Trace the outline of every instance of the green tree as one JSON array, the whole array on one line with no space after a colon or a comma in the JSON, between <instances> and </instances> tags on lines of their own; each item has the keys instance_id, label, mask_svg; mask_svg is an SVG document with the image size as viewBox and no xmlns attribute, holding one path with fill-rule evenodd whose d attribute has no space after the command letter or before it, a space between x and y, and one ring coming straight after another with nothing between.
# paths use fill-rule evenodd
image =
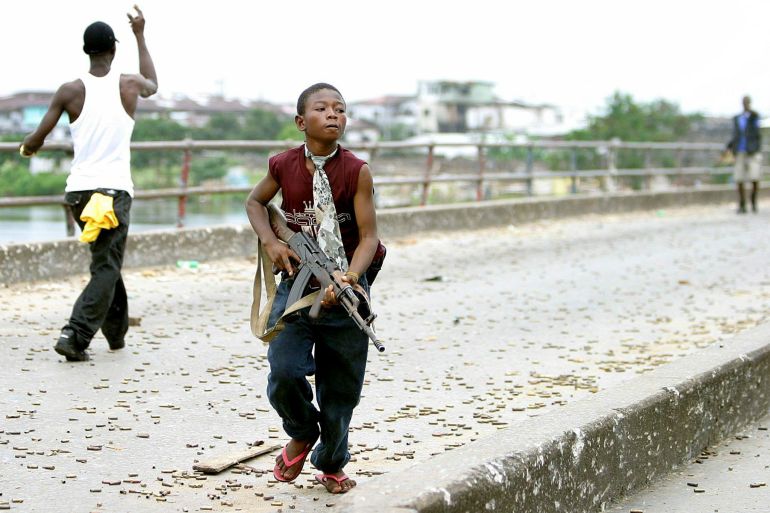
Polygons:
<instances>
[{"instance_id":1,"label":"green tree","mask_svg":"<svg viewBox=\"0 0 770 513\"><path fill-rule=\"evenodd\" d=\"M11 161L7 161L0 165L0 196L29 196L61 194L65 186L67 175L63 173L48 172L35 174L31 174L25 163L15 163Z\"/></svg>"},{"instance_id":2,"label":"green tree","mask_svg":"<svg viewBox=\"0 0 770 513\"><path fill-rule=\"evenodd\" d=\"M288 120L272 111L260 109L253 109L243 116L233 113L217 113L211 116L206 125L196 132L195 137L207 140L274 140L278 137Z\"/></svg>"},{"instance_id":3,"label":"green tree","mask_svg":"<svg viewBox=\"0 0 770 513\"><path fill-rule=\"evenodd\" d=\"M190 130L175 121L165 118L147 119L141 118L136 121L132 138L133 141L181 141L190 135ZM154 151L132 151L132 167L137 168L154 168L157 173L167 168L181 166L182 156L180 151L158 150Z\"/></svg>"},{"instance_id":4,"label":"green tree","mask_svg":"<svg viewBox=\"0 0 770 513\"><path fill-rule=\"evenodd\" d=\"M209 156L197 155L191 160L190 173L190 181L191 185L200 185L202 181L220 179L226 175L231 163L227 156L223 155L213 155Z\"/></svg>"},{"instance_id":5,"label":"green tree","mask_svg":"<svg viewBox=\"0 0 770 513\"><path fill-rule=\"evenodd\" d=\"M259 109L253 109L246 114L241 132L241 139L250 140L276 140L285 121L275 113L271 111Z\"/></svg>"},{"instance_id":6,"label":"green tree","mask_svg":"<svg viewBox=\"0 0 770 513\"><path fill-rule=\"evenodd\" d=\"M205 126L197 131L196 137L200 139L211 140L236 140L241 138L242 126L236 115L229 113L214 113L209 119Z\"/></svg>"},{"instance_id":7,"label":"green tree","mask_svg":"<svg viewBox=\"0 0 770 513\"><path fill-rule=\"evenodd\" d=\"M606 141L617 139L624 141L647 142L674 142L682 139L689 134L694 124L703 118L701 113L686 114L682 112L677 104L663 99L658 99L647 103L634 101L633 96L618 91L608 98L601 114L589 117L587 127L570 132L564 139L571 140L599 140ZM616 165L621 168L643 168L646 163L645 151L629 149L618 151ZM575 152L575 163L578 169L585 169L603 167L603 156L591 151L579 150ZM551 169L558 170L570 169L572 157L568 151L551 152L547 160ZM658 154L657 163L664 166L672 166L676 158L670 154Z\"/></svg>"},{"instance_id":8,"label":"green tree","mask_svg":"<svg viewBox=\"0 0 770 513\"><path fill-rule=\"evenodd\" d=\"M165 118L157 118L153 119L141 118L136 121L132 138L136 141L171 141L184 139L189 133L189 129L175 121Z\"/></svg>"},{"instance_id":9,"label":"green tree","mask_svg":"<svg viewBox=\"0 0 770 513\"><path fill-rule=\"evenodd\" d=\"M304 140L304 136L303 132L299 131L293 121L284 124L281 128L277 136L277 140L291 140L302 141Z\"/></svg>"},{"instance_id":10,"label":"green tree","mask_svg":"<svg viewBox=\"0 0 770 513\"><path fill-rule=\"evenodd\" d=\"M491 147L486 150L486 155L489 159L502 162L513 161L523 161L527 159L529 151L527 148L508 146L494 146L496 147ZM533 160L539 159L543 157L543 152L539 149L532 150ZM506 141L512 142L516 139L515 135L505 135Z\"/></svg>"},{"instance_id":11,"label":"green tree","mask_svg":"<svg viewBox=\"0 0 770 513\"><path fill-rule=\"evenodd\" d=\"M7 161L16 162L20 161L18 152L0 152L0 165ZM0 142L14 142L20 144L24 137L24 134L5 134L0 136Z\"/></svg>"},{"instance_id":12,"label":"green tree","mask_svg":"<svg viewBox=\"0 0 770 513\"><path fill-rule=\"evenodd\" d=\"M603 114L589 117L588 126L584 129L573 131L566 138L572 140L609 140L616 138L627 141L658 142L669 142L679 140L688 134L694 122L702 120L703 116L699 113L691 114L683 114L677 104L661 99L646 103L636 103L630 94L615 92L607 101Z\"/></svg>"}]
</instances>

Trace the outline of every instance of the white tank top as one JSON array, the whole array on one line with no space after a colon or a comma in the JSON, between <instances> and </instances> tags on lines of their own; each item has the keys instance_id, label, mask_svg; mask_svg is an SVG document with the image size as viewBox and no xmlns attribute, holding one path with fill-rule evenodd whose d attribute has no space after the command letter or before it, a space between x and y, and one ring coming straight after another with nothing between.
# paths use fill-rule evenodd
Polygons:
<instances>
[{"instance_id":1,"label":"white tank top","mask_svg":"<svg viewBox=\"0 0 770 513\"><path fill-rule=\"evenodd\" d=\"M65 191L93 190L98 188L122 190L127 192L133 197L134 192L130 169L130 141L135 121L125 112L120 95L120 73L111 70L105 77L95 77L89 73L81 78L85 86L85 100L81 114L70 126L74 149L74 156Z\"/></svg>"}]
</instances>

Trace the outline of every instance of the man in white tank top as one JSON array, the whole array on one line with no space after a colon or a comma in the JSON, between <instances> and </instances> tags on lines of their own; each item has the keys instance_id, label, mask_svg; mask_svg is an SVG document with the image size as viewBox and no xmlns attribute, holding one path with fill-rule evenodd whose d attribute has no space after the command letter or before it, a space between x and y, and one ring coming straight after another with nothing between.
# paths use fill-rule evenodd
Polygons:
<instances>
[{"instance_id":1,"label":"man in white tank top","mask_svg":"<svg viewBox=\"0 0 770 513\"><path fill-rule=\"evenodd\" d=\"M145 19L141 10L136 6L136 16L128 15L130 25L138 45L140 74L121 74L110 68L116 52L116 40L112 27L102 22L95 22L85 29L83 50L90 58L90 71L74 81L61 85L55 94L47 111L36 130L25 138L20 150L24 156L30 156L42 147L45 138L55 126L62 114L66 112L69 118L74 150L74 157L66 187L65 199L82 230L85 223L80 220L80 214L92 195L96 191L113 197L113 208L120 224L112 230L103 229L91 244L91 278L74 305L69 322L64 327L54 349L69 361L87 361L89 357L85 350L100 328L113 351L124 347L124 337L128 328L128 308L126 291L120 274L128 231L130 210L134 192L130 169L130 143L138 97L149 97L157 91L157 75L144 38Z\"/></svg>"}]
</instances>

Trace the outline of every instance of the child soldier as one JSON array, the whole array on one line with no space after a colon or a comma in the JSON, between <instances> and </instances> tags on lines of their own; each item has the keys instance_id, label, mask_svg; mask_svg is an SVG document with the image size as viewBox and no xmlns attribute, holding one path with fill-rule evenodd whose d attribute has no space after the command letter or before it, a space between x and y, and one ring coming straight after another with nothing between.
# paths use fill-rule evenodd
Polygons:
<instances>
[{"instance_id":1,"label":"child soldier","mask_svg":"<svg viewBox=\"0 0 770 513\"><path fill-rule=\"evenodd\" d=\"M281 208L285 213L289 225L294 231L305 230L317 238L319 245L344 273L341 280L368 294L367 270L381 247L378 238L373 193L373 180L368 164L337 143L346 128L346 104L340 92L332 85L318 82L302 92L297 103L296 127L305 135L305 144L279 154L269 159L269 172L255 187L248 197L246 208L250 222L276 268L282 271L282 278L275 296L270 323L282 315L295 276L297 255L272 232L265 207L280 189L282 195ZM310 451L312 464L322 472L314 477L332 493L345 493L357 484L342 471L350 458L348 448L348 431L354 407L358 404L363 385L369 340L336 301L330 287L323 294L321 315L315 320L308 318L308 308L300 310L269 344L268 355L270 369L267 392L270 403L282 419L284 429L290 439L276 460L274 475L279 481L290 482L297 478ZM317 408L312 404L313 390L306 377L315 374Z\"/></svg>"}]
</instances>

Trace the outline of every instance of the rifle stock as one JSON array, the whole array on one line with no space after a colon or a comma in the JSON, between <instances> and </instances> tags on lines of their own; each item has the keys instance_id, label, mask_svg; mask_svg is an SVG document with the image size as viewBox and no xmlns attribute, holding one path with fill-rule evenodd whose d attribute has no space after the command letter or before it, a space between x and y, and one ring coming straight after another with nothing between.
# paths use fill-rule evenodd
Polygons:
<instances>
[{"instance_id":1,"label":"rifle stock","mask_svg":"<svg viewBox=\"0 0 770 513\"><path fill-rule=\"evenodd\" d=\"M288 243L291 237L296 233L288 227L287 221L282 211L274 204L271 203L266 206L268 213L270 226L278 238L284 242Z\"/></svg>"},{"instance_id":2,"label":"rifle stock","mask_svg":"<svg viewBox=\"0 0 770 513\"><path fill-rule=\"evenodd\" d=\"M339 270L335 263L324 253L313 238L303 232L295 232L288 227L287 221L282 211L273 203L266 205L270 225L273 231L279 239L288 244L291 248L301 259L297 276L290 292L287 305L300 298L312 274L322 287L316 302L312 306L309 314L313 319L318 316L320 309L321 294L331 284L336 298L356 324L370 339L379 352L384 352L384 346L375 333L371 326L376 315L370 311L367 320L363 318L358 310L360 302L352 287L347 283L337 281L334 276L334 272Z\"/></svg>"}]
</instances>

